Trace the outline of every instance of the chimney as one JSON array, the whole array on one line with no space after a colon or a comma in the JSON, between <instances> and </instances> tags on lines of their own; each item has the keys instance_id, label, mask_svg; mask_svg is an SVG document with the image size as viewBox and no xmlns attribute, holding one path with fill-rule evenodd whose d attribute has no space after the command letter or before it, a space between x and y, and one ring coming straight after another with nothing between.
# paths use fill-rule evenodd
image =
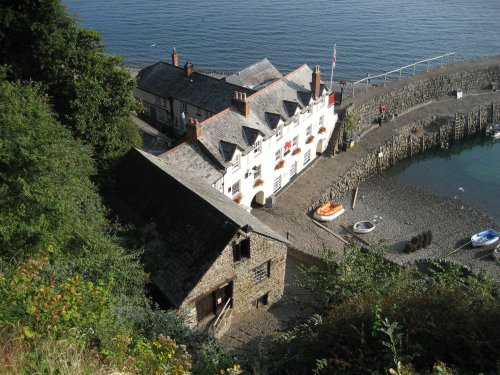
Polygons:
<instances>
[{"instance_id":1,"label":"chimney","mask_svg":"<svg viewBox=\"0 0 500 375\"><path fill-rule=\"evenodd\" d=\"M312 75L311 92L314 99L317 99L320 95L320 86L321 80L320 75L320 69L319 65L316 65Z\"/></svg>"},{"instance_id":2,"label":"chimney","mask_svg":"<svg viewBox=\"0 0 500 375\"><path fill-rule=\"evenodd\" d=\"M247 102L246 93L235 91L231 102L243 116L248 117L250 113L250 106L248 100Z\"/></svg>"},{"instance_id":3,"label":"chimney","mask_svg":"<svg viewBox=\"0 0 500 375\"><path fill-rule=\"evenodd\" d=\"M175 47L174 46L171 56L172 65L174 66L178 66L178 55Z\"/></svg>"},{"instance_id":4,"label":"chimney","mask_svg":"<svg viewBox=\"0 0 500 375\"><path fill-rule=\"evenodd\" d=\"M194 68L193 64L191 64L188 60L184 66L184 69L185 77L189 77L193 74Z\"/></svg>"},{"instance_id":5,"label":"chimney","mask_svg":"<svg viewBox=\"0 0 500 375\"><path fill-rule=\"evenodd\" d=\"M201 124L197 120L192 117L189 117L188 122L186 126L186 139L189 143L189 141L193 142L197 140L201 137L202 133L202 128Z\"/></svg>"}]
</instances>

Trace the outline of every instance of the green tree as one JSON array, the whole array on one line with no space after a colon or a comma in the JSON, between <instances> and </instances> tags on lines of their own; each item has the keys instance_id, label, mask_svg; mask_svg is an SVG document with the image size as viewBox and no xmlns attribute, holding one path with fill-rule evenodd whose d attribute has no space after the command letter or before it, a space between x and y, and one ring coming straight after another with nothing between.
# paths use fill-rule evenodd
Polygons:
<instances>
[{"instance_id":1,"label":"green tree","mask_svg":"<svg viewBox=\"0 0 500 375\"><path fill-rule=\"evenodd\" d=\"M15 0L5 0L0 5L0 64L5 64L11 67L9 79L33 80L41 83L43 88L49 95L51 103L59 116L60 121L72 131L73 135L92 147L99 169L103 171L109 167L117 157L121 156L133 145L139 145L141 141L138 130L130 118L130 112L135 105L132 93L135 81L121 65L121 59L106 54L100 37L97 32L79 27L75 18L69 15L59 0L28 0L20 2Z\"/></svg>"},{"instance_id":2,"label":"green tree","mask_svg":"<svg viewBox=\"0 0 500 375\"><path fill-rule=\"evenodd\" d=\"M324 256L325 268L309 267L303 270L301 284L311 292L316 313L313 317L291 321L289 327L269 345L269 359L273 364L271 373L303 374L312 372L330 374L389 373L395 374L428 373L433 371L446 373L450 371L441 361L458 373L498 373L500 366L498 359L498 349L500 342L500 302L497 283L485 275L477 275L453 265L430 264L423 271L413 267L402 268L393 265L384 258L384 248L376 247L371 251L350 248L343 261L337 261L327 251Z\"/></svg>"}]
</instances>

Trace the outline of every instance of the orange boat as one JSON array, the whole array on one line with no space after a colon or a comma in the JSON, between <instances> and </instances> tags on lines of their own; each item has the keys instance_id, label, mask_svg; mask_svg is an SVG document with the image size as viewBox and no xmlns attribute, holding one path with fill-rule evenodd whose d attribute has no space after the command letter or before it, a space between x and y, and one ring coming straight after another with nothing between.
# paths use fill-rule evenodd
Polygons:
<instances>
[{"instance_id":1,"label":"orange boat","mask_svg":"<svg viewBox=\"0 0 500 375\"><path fill-rule=\"evenodd\" d=\"M322 221L330 221L341 215L345 211L344 207L340 204L338 204L331 202L329 202L325 204L316 209L313 215L315 219Z\"/></svg>"}]
</instances>

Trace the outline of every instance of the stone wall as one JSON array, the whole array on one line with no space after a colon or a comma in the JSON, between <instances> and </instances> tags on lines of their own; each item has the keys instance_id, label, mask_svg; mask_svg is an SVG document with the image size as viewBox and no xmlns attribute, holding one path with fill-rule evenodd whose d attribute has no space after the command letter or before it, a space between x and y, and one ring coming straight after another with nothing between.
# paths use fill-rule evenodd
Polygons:
<instances>
[{"instance_id":1,"label":"stone wall","mask_svg":"<svg viewBox=\"0 0 500 375\"><path fill-rule=\"evenodd\" d=\"M394 164L398 161L433 148L441 146L470 135L481 133L489 124L500 122L500 102L486 106L482 106L465 114L457 114L454 118L448 117L430 117L406 124L398 129L399 135L387 140L378 146L374 146L362 159L358 160L344 176L339 176L334 184L318 198L311 202L308 211L312 211L329 200L337 200L347 192L356 188L366 179L380 172L385 168Z\"/></svg>"},{"instance_id":2,"label":"stone wall","mask_svg":"<svg viewBox=\"0 0 500 375\"><path fill-rule=\"evenodd\" d=\"M250 258L245 258L238 262L234 262L232 245L244 238L240 236L233 239L224 249L221 254L200 281L191 292L179 308L179 312L186 316L188 324L193 328L197 325L196 301L202 296L212 292L227 283L233 282L233 294L232 309L235 315L256 308L257 299L268 293L268 305L271 305L279 300L283 294L285 273L287 245L252 232L250 239ZM252 278L255 268L270 261L270 270L269 277L257 283L253 282Z\"/></svg>"},{"instance_id":3,"label":"stone wall","mask_svg":"<svg viewBox=\"0 0 500 375\"><path fill-rule=\"evenodd\" d=\"M356 132L361 134L374 123L379 116L379 106L386 106L388 113L396 116L427 103L456 95L457 90L461 90L467 94L492 89L492 82L497 82L500 78L500 64L492 66L482 66L461 70L449 70L437 68L428 73L423 73L413 77L405 78L405 84L401 86L400 82L390 83L386 87L378 89L380 94L365 100L362 93L354 99L350 110L359 120Z\"/></svg>"}]
</instances>

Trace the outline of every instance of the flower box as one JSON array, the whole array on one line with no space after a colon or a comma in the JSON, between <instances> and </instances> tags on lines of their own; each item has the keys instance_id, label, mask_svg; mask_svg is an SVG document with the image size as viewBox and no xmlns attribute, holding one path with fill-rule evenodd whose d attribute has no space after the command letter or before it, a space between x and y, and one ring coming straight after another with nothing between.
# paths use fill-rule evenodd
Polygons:
<instances>
[{"instance_id":1,"label":"flower box","mask_svg":"<svg viewBox=\"0 0 500 375\"><path fill-rule=\"evenodd\" d=\"M300 153L301 151L302 150L298 147L296 148L292 151L292 155L296 155Z\"/></svg>"},{"instance_id":2,"label":"flower box","mask_svg":"<svg viewBox=\"0 0 500 375\"><path fill-rule=\"evenodd\" d=\"M233 199L234 202L238 204L240 203L243 197L244 196L240 193L241 194L236 195Z\"/></svg>"},{"instance_id":3,"label":"flower box","mask_svg":"<svg viewBox=\"0 0 500 375\"><path fill-rule=\"evenodd\" d=\"M315 137L312 135L311 135L307 138L306 143L307 144L311 143L314 139Z\"/></svg>"},{"instance_id":4,"label":"flower box","mask_svg":"<svg viewBox=\"0 0 500 375\"><path fill-rule=\"evenodd\" d=\"M319 128L318 133L319 134L321 134L326 132L326 128L323 126Z\"/></svg>"},{"instance_id":5,"label":"flower box","mask_svg":"<svg viewBox=\"0 0 500 375\"><path fill-rule=\"evenodd\" d=\"M263 185L264 181L260 178L258 178L254 181L253 186L253 187L257 187Z\"/></svg>"},{"instance_id":6,"label":"flower box","mask_svg":"<svg viewBox=\"0 0 500 375\"><path fill-rule=\"evenodd\" d=\"M276 165L274 169L276 170L282 168L285 164L285 160L280 160Z\"/></svg>"}]
</instances>

